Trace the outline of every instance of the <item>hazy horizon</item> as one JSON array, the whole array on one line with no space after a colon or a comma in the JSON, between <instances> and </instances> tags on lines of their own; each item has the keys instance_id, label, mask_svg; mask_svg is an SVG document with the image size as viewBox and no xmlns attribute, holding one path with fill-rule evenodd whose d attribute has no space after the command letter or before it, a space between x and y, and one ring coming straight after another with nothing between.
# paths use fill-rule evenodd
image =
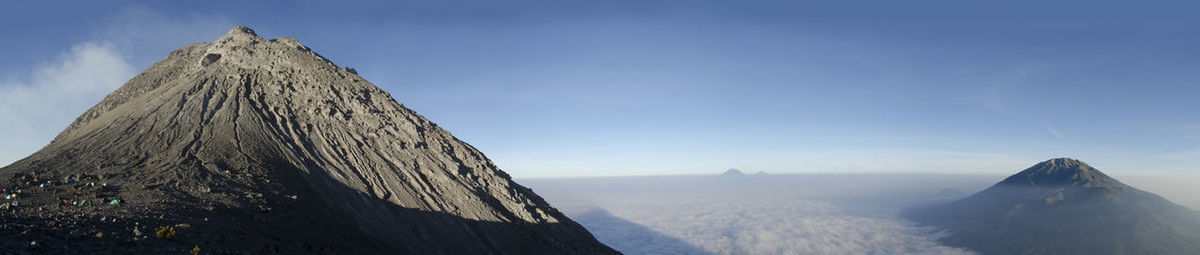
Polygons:
<instances>
[{"instance_id":1,"label":"hazy horizon","mask_svg":"<svg viewBox=\"0 0 1200 255\"><path fill-rule=\"evenodd\" d=\"M1191 209L1200 211L1200 193L1196 193L1194 184L1200 183L1200 174L1188 174L1184 175L1113 175L1112 177L1130 186L1162 196L1173 202L1187 207ZM1006 174L953 174L931 173L766 173L771 175L794 176L798 177L807 176L939 176L952 176L980 178L989 180L988 185L994 184L1000 181L1019 170ZM593 180L616 179L657 178L688 177L710 177L717 178L724 170L701 174L673 175L647 175L613 176L565 177L551 177L513 178L520 183L527 181L538 182L558 180ZM961 190L970 194L982 190L986 186L973 190ZM750 177L754 177L755 171L741 170Z\"/></svg>"}]
</instances>

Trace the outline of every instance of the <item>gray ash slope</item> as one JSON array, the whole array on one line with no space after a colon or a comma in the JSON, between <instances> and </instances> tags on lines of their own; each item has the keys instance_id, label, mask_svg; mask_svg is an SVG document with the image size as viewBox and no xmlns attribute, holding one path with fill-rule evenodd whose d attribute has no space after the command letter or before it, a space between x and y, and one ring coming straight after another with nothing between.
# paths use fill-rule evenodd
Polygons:
<instances>
[{"instance_id":1,"label":"gray ash slope","mask_svg":"<svg viewBox=\"0 0 1200 255\"><path fill-rule=\"evenodd\" d=\"M1042 162L1009 177L989 188L963 199L945 204L913 208L905 212L906 217L918 222L944 228L951 234L940 241L948 245L968 248L986 254L1195 254L1200 252L1200 214L1187 208L1173 203L1157 195L1128 186L1081 161L1067 158L1058 158Z\"/></svg>"},{"instance_id":2,"label":"gray ash slope","mask_svg":"<svg viewBox=\"0 0 1200 255\"><path fill-rule=\"evenodd\" d=\"M266 40L240 25L213 43L190 45L176 51L131 80L81 116L48 145L32 155L0 169L0 185L18 193L19 205L2 211L0 252L182 252L199 246L203 253L237 253L248 252L367 254L389 253L452 254L616 254L529 189L518 185L477 150L401 104L350 69L340 68L290 37ZM155 237L153 230L174 225L179 237L173 241ZM90 206L75 205L89 199ZM107 204L117 198L122 204Z\"/></svg>"}]
</instances>

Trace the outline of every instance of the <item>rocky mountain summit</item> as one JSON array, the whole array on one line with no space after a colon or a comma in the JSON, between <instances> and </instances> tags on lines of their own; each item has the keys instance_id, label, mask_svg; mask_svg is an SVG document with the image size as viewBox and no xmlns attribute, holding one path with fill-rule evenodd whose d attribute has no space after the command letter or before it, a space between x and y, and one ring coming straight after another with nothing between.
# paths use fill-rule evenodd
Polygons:
<instances>
[{"instance_id":1,"label":"rocky mountain summit","mask_svg":"<svg viewBox=\"0 0 1200 255\"><path fill-rule=\"evenodd\" d=\"M987 254L1193 254L1200 249L1200 214L1187 208L1175 204L1157 195L1131 187L1078 160L1067 158L1057 158L1042 162L1009 177L989 188L965 198L949 203L910 209L903 214L909 219L948 230L952 234L941 241L949 245L967 248Z\"/></svg>"},{"instance_id":2,"label":"rocky mountain summit","mask_svg":"<svg viewBox=\"0 0 1200 255\"><path fill-rule=\"evenodd\" d=\"M617 253L595 240L590 233L526 188L517 184L479 151L393 99L391 95L358 76L352 69L340 67L292 38L262 39L247 27L237 26L215 42L189 45L174 52L128 82L79 117L43 149L0 170L0 186L6 199L0 215L0 253L104 253L177 254L197 249L200 253L467 254L610 254Z\"/></svg>"},{"instance_id":3,"label":"rocky mountain summit","mask_svg":"<svg viewBox=\"0 0 1200 255\"><path fill-rule=\"evenodd\" d=\"M1129 188L1129 187L1081 161L1069 158L1056 158L1042 162L1009 177L1002 181L998 185L1017 187L1017 186L1032 187L1098 187Z\"/></svg>"}]
</instances>

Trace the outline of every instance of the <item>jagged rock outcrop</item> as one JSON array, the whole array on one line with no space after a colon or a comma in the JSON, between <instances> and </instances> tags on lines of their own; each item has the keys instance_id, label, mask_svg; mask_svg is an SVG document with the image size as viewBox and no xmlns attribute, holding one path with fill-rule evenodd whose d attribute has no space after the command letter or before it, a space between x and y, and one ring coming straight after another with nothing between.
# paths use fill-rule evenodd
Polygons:
<instances>
[{"instance_id":1,"label":"jagged rock outcrop","mask_svg":"<svg viewBox=\"0 0 1200 255\"><path fill-rule=\"evenodd\" d=\"M1042 162L1009 177L987 189L963 199L944 204L909 209L904 214L909 219L948 230L950 235L940 240L948 245L968 248L986 254L1194 254L1200 250L1200 214L1151 193L1136 189L1108 176L1083 162L1067 158L1058 158Z\"/></svg>"},{"instance_id":2,"label":"jagged rock outcrop","mask_svg":"<svg viewBox=\"0 0 1200 255\"><path fill-rule=\"evenodd\" d=\"M45 148L0 170L3 187L19 195L20 204L4 211L0 232L8 249L73 252L177 253L195 247L207 252L245 252L374 254L383 253L443 254L610 254L611 250L527 188L518 185L476 149L394 100L390 95L348 69L337 66L292 38L264 39L240 25L213 43L187 45L141 73L82 115ZM180 235L173 242L154 236L154 230L171 225Z\"/></svg>"}]
</instances>

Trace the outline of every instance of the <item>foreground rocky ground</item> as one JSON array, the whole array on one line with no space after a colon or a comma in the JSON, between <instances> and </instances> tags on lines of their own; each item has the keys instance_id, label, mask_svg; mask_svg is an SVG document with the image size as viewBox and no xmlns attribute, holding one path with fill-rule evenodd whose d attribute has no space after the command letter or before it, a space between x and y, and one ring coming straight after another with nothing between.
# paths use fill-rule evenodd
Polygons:
<instances>
[{"instance_id":1,"label":"foreground rocky ground","mask_svg":"<svg viewBox=\"0 0 1200 255\"><path fill-rule=\"evenodd\" d=\"M260 193L246 193L239 197L226 193L208 191L214 195L194 202L201 210L186 210L192 206L180 206L179 202L154 195L137 195L126 197L132 194L161 194L171 190L152 186L129 187L118 180L89 175L60 178L24 174L15 176L3 185L4 204L1 208L0 239L3 253L32 254L46 253L79 254L112 253L119 250L131 253L183 254L194 251L205 254L328 253L337 248L341 251L352 251L354 247L341 247L321 246L322 240L306 240L282 231L268 237L254 230L260 226L270 226L272 221L286 220L287 214L272 213L272 207L296 210L299 197L285 196L283 201L270 201ZM259 208L259 213L248 213L237 208L219 207L204 200L229 199L253 208ZM144 192L120 192L128 189L139 189ZM248 251L245 247L258 247Z\"/></svg>"}]
</instances>

